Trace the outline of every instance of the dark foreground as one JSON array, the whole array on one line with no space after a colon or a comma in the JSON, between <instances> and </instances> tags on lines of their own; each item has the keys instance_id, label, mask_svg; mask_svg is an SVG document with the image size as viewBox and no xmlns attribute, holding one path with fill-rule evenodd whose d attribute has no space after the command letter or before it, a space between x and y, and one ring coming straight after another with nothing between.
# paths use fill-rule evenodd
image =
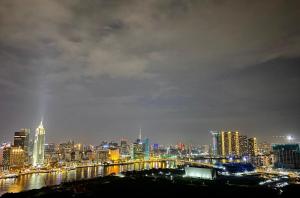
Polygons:
<instances>
[{"instance_id":1,"label":"dark foreground","mask_svg":"<svg viewBox=\"0 0 300 198\"><path fill-rule=\"evenodd\" d=\"M135 172L130 172L126 173L125 177L114 176L110 176L66 183L56 186L45 187L38 190L32 190L15 194L11 193L4 194L2 198L34 197L43 198L62 197L66 198L83 197L98 197L109 196L113 197L117 196L130 197L146 197L150 196L161 197L175 197L182 196L205 197L211 196L234 197L292 197L300 193L300 185L290 185L280 189L276 189L254 185L232 184L227 181L225 183L223 180L207 181L197 179L183 178L181 170L147 170L149 171Z\"/></svg>"}]
</instances>

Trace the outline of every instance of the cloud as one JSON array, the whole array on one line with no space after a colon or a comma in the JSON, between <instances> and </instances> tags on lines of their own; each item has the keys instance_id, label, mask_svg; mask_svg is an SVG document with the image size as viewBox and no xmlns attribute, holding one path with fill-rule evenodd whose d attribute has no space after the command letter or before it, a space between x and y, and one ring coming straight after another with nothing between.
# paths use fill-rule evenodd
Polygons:
<instances>
[{"instance_id":1,"label":"cloud","mask_svg":"<svg viewBox=\"0 0 300 198\"><path fill-rule=\"evenodd\" d=\"M147 64L146 60L145 60L141 58L123 54L119 51L115 52L110 52L106 50L98 49L91 51L87 59L88 64L86 72L90 75L94 76L105 75L109 75L113 77L138 77L143 75Z\"/></svg>"},{"instance_id":2,"label":"cloud","mask_svg":"<svg viewBox=\"0 0 300 198\"><path fill-rule=\"evenodd\" d=\"M298 106L297 78L290 74L298 74L297 65L300 51L299 2L288 2L284 0L256 1L201 1L161 0L141 1L136 0L124 1L86 1L32 0L26 1L26 6L18 0L5 0L0 2L0 90L0 106L4 115L10 115L3 130L8 131L16 122L26 124L33 118L26 116L34 111L44 111L55 120L76 114L74 119L70 119L68 125L74 125L73 131L78 135L89 127L95 127L103 132L103 137L116 128L131 131L133 126L143 123L159 139L167 138L173 133L183 137L184 127L192 137L198 137L212 127L218 128L234 126L246 129L247 121L240 115L245 115L265 129L274 129L270 122L279 122L281 118L273 114L275 109L285 112L284 119L291 117L299 117L299 113L291 109ZM27 106L21 116L16 108L10 113L8 105L17 107ZM67 129L66 123L51 126L56 130ZM277 127L282 128L289 126L299 129L297 124L290 122ZM262 124L260 115L268 115L269 120ZM247 126L252 133L259 131L259 127ZM78 120L84 120L87 124L78 125ZM98 123L105 125L105 129L99 128ZM94 122L81 118L82 114ZM126 120L119 125L110 123L120 122ZM19 119L13 119L18 113ZM106 120L101 122L95 118ZM277 134L281 129L276 129Z\"/></svg>"}]
</instances>

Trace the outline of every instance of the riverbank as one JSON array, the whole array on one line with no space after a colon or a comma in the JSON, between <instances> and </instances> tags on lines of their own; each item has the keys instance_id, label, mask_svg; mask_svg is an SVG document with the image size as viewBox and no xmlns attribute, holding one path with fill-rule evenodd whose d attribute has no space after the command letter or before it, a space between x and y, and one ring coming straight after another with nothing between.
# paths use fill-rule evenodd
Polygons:
<instances>
[{"instance_id":1,"label":"riverbank","mask_svg":"<svg viewBox=\"0 0 300 198\"><path fill-rule=\"evenodd\" d=\"M71 182L65 182L60 185L44 187L38 190L33 190L17 193L7 193L2 196L2 198L17 198L21 197L28 198L34 197L43 198L53 197L57 196L66 198L77 197L100 197L105 195L110 196L123 196L136 197L153 196L160 197L164 196L173 197L195 195L203 197L209 196L252 197L289 197L293 194L300 194L300 186L293 184L280 189L269 188L265 186L251 185L245 185L243 182L231 183L223 179L213 181L187 178L183 177L183 171L176 169L150 169L152 170L136 171L130 171L125 173L90 179Z\"/></svg>"}]
</instances>

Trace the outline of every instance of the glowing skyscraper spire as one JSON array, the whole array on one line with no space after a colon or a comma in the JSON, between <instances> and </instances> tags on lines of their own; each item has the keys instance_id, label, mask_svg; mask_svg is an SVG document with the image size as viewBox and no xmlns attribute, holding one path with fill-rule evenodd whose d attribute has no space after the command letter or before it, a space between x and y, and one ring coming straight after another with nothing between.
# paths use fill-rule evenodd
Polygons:
<instances>
[{"instance_id":1,"label":"glowing skyscraper spire","mask_svg":"<svg viewBox=\"0 0 300 198\"><path fill-rule=\"evenodd\" d=\"M140 127L139 135L139 139L141 142L142 138L142 129Z\"/></svg>"},{"instance_id":2,"label":"glowing skyscraper spire","mask_svg":"<svg viewBox=\"0 0 300 198\"><path fill-rule=\"evenodd\" d=\"M44 153L45 135L45 130L43 126L43 121L41 121L41 122L37 129L36 130L34 141L33 156L33 166L39 166L43 165L44 159Z\"/></svg>"}]
</instances>

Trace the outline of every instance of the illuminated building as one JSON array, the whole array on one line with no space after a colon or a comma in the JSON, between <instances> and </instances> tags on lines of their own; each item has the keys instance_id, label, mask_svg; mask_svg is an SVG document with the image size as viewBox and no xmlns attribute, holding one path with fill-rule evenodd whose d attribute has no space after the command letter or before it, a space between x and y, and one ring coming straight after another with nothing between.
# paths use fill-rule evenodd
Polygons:
<instances>
[{"instance_id":1,"label":"illuminated building","mask_svg":"<svg viewBox=\"0 0 300 198\"><path fill-rule=\"evenodd\" d=\"M208 155L209 153L209 149L210 149L209 145L201 145L200 148L200 153Z\"/></svg>"},{"instance_id":2,"label":"illuminated building","mask_svg":"<svg viewBox=\"0 0 300 198\"><path fill-rule=\"evenodd\" d=\"M14 133L14 145L15 147L19 147L23 149L24 151L25 162L28 163L29 161L29 141L30 129L24 129L26 128L22 129L21 130Z\"/></svg>"},{"instance_id":3,"label":"illuminated building","mask_svg":"<svg viewBox=\"0 0 300 198\"><path fill-rule=\"evenodd\" d=\"M143 143L141 142L135 142L132 144L131 153L131 158L135 160L143 160L144 158L144 150Z\"/></svg>"},{"instance_id":4,"label":"illuminated building","mask_svg":"<svg viewBox=\"0 0 300 198\"><path fill-rule=\"evenodd\" d=\"M3 151L4 147L0 147L0 171L2 171L3 167Z\"/></svg>"},{"instance_id":5,"label":"illuminated building","mask_svg":"<svg viewBox=\"0 0 300 198\"><path fill-rule=\"evenodd\" d=\"M185 177L188 177L197 178L211 180L215 179L217 174L216 175L216 170L212 168L206 168L194 166L188 166L186 167L185 168Z\"/></svg>"},{"instance_id":6,"label":"illuminated building","mask_svg":"<svg viewBox=\"0 0 300 198\"><path fill-rule=\"evenodd\" d=\"M160 156L159 155L159 145L157 144L153 144L152 147L152 153L153 151L152 155L156 157Z\"/></svg>"},{"instance_id":7,"label":"illuminated building","mask_svg":"<svg viewBox=\"0 0 300 198\"><path fill-rule=\"evenodd\" d=\"M85 156L86 154L85 159L86 159L90 161L92 161L96 160L96 152L95 152L92 150L87 150L89 151L85 151Z\"/></svg>"},{"instance_id":8,"label":"illuminated building","mask_svg":"<svg viewBox=\"0 0 300 198\"><path fill-rule=\"evenodd\" d=\"M255 137L253 138L249 138L248 141L248 149L249 155L253 157L257 156L257 141Z\"/></svg>"},{"instance_id":9,"label":"illuminated building","mask_svg":"<svg viewBox=\"0 0 300 198\"><path fill-rule=\"evenodd\" d=\"M40 166L44 164L44 154L45 134L45 130L43 126L42 121L36 130L36 131L34 139L33 157L33 166Z\"/></svg>"},{"instance_id":10,"label":"illuminated building","mask_svg":"<svg viewBox=\"0 0 300 198\"><path fill-rule=\"evenodd\" d=\"M231 139L232 145L232 154L236 156L239 156L240 155L239 142L239 133L237 130L236 132L232 132L232 141Z\"/></svg>"},{"instance_id":11,"label":"illuminated building","mask_svg":"<svg viewBox=\"0 0 300 198\"><path fill-rule=\"evenodd\" d=\"M120 150L117 148L110 148L109 151L109 159L114 162L120 160Z\"/></svg>"},{"instance_id":12,"label":"illuminated building","mask_svg":"<svg viewBox=\"0 0 300 198\"><path fill-rule=\"evenodd\" d=\"M72 161L72 151L73 153L76 149L74 142L75 141L69 140L69 141L59 144L59 148L58 150L60 155L61 153L61 160L68 162ZM77 148L81 148L80 145L77 145Z\"/></svg>"},{"instance_id":13,"label":"illuminated building","mask_svg":"<svg viewBox=\"0 0 300 198\"><path fill-rule=\"evenodd\" d=\"M300 167L300 145L298 144L273 144L272 147L274 155L274 166L277 168L284 168L299 169Z\"/></svg>"},{"instance_id":14,"label":"illuminated building","mask_svg":"<svg viewBox=\"0 0 300 198\"><path fill-rule=\"evenodd\" d=\"M45 144L45 149L44 154L45 152L44 157L44 162L46 163L50 163L55 160L52 159L55 153L55 144L53 143L49 143L51 144Z\"/></svg>"},{"instance_id":15,"label":"illuminated building","mask_svg":"<svg viewBox=\"0 0 300 198\"><path fill-rule=\"evenodd\" d=\"M183 151L185 149L185 145L183 143L179 142L177 145L178 150Z\"/></svg>"},{"instance_id":16,"label":"illuminated building","mask_svg":"<svg viewBox=\"0 0 300 198\"><path fill-rule=\"evenodd\" d=\"M258 155L257 157L256 155L255 164L255 165L260 167L262 166L267 167L271 165L272 165L272 163L273 155Z\"/></svg>"},{"instance_id":17,"label":"illuminated building","mask_svg":"<svg viewBox=\"0 0 300 198\"><path fill-rule=\"evenodd\" d=\"M220 150L219 152L220 145L219 147L220 139L220 133L217 131L212 131L209 133L211 133L213 138L212 145L212 155L215 156L219 155L221 152Z\"/></svg>"},{"instance_id":18,"label":"illuminated building","mask_svg":"<svg viewBox=\"0 0 300 198\"><path fill-rule=\"evenodd\" d=\"M140 129L139 136L137 140L131 145L131 159L138 160L143 160L145 156L145 151L144 153L145 149L144 151L145 148L144 143L142 140L141 127ZM149 141L148 144L149 146Z\"/></svg>"},{"instance_id":19,"label":"illuminated building","mask_svg":"<svg viewBox=\"0 0 300 198\"><path fill-rule=\"evenodd\" d=\"M14 146L16 147L20 147L26 152L28 151L29 141L29 136L30 130L28 129L22 129L19 131L15 132L14 137Z\"/></svg>"},{"instance_id":20,"label":"illuminated building","mask_svg":"<svg viewBox=\"0 0 300 198\"><path fill-rule=\"evenodd\" d=\"M150 149L149 140L150 139L146 138L143 143L144 157L145 160L149 160L150 158Z\"/></svg>"},{"instance_id":21,"label":"illuminated building","mask_svg":"<svg viewBox=\"0 0 300 198\"><path fill-rule=\"evenodd\" d=\"M96 161L99 163L103 163L108 161L109 159L109 151L107 150L96 150Z\"/></svg>"},{"instance_id":22,"label":"illuminated building","mask_svg":"<svg viewBox=\"0 0 300 198\"><path fill-rule=\"evenodd\" d=\"M7 147L3 148L3 164L4 170L14 169L18 169L23 168L24 164L24 150L20 147Z\"/></svg>"},{"instance_id":23,"label":"illuminated building","mask_svg":"<svg viewBox=\"0 0 300 198\"><path fill-rule=\"evenodd\" d=\"M261 142L263 143L259 143L258 146L258 153L262 155L269 155L271 152L271 144L267 142Z\"/></svg>"},{"instance_id":24,"label":"illuminated building","mask_svg":"<svg viewBox=\"0 0 300 198\"><path fill-rule=\"evenodd\" d=\"M213 137L212 154L214 155L218 154L217 155L225 157L228 156L239 156L240 154L239 134L239 132L238 131L234 132L229 131L227 132L223 131L219 132L213 131L211 133Z\"/></svg>"},{"instance_id":25,"label":"illuminated building","mask_svg":"<svg viewBox=\"0 0 300 198\"><path fill-rule=\"evenodd\" d=\"M248 137L244 135L240 135L239 137L240 151L240 156L247 156L249 155L248 148Z\"/></svg>"},{"instance_id":26,"label":"illuminated building","mask_svg":"<svg viewBox=\"0 0 300 198\"><path fill-rule=\"evenodd\" d=\"M48 143L50 144L45 144L45 153L52 154L55 152L56 145L53 143Z\"/></svg>"},{"instance_id":27,"label":"illuminated building","mask_svg":"<svg viewBox=\"0 0 300 198\"><path fill-rule=\"evenodd\" d=\"M81 156L81 152L77 150L76 149L73 153L74 156L72 156L72 161L75 161L80 162L82 158ZM96 160L97 158L97 152L96 154Z\"/></svg>"},{"instance_id":28,"label":"illuminated building","mask_svg":"<svg viewBox=\"0 0 300 198\"><path fill-rule=\"evenodd\" d=\"M74 147L75 151L79 151L82 152L83 150L83 145L79 143L77 144L75 144Z\"/></svg>"},{"instance_id":29,"label":"illuminated building","mask_svg":"<svg viewBox=\"0 0 300 198\"><path fill-rule=\"evenodd\" d=\"M125 140L121 140L120 148L121 146L120 150L121 148L120 152L122 156L126 156L130 153L129 152L128 146L129 148L127 141Z\"/></svg>"}]
</instances>

